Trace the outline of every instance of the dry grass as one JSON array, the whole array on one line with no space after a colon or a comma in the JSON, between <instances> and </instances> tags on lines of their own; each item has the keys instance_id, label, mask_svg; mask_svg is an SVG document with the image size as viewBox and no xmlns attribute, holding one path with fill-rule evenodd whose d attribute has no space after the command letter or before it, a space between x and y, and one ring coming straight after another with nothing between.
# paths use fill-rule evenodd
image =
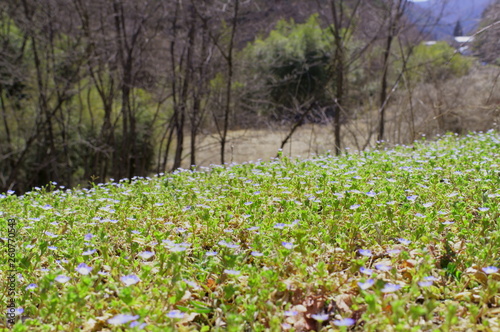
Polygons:
<instances>
[{"instance_id":1,"label":"dry grass","mask_svg":"<svg viewBox=\"0 0 500 332\"><path fill-rule=\"evenodd\" d=\"M290 131L289 127L284 126L277 128L242 130L236 130L228 132L229 142L226 149L226 162L240 163L261 160L267 161L276 156L283 141ZM308 158L320 154L324 154L334 150L333 124L305 124L298 128L283 149L283 156ZM351 122L343 127L343 149L360 150L366 143L367 134L373 124L365 118ZM198 138L197 161L197 166L207 166L213 164L220 164L220 147L218 135L206 135ZM186 154L183 164L185 168L189 168L189 154ZM190 144L188 139L186 146Z\"/></svg>"},{"instance_id":2,"label":"dry grass","mask_svg":"<svg viewBox=\"0 0 500 332\"><path fill-rule=\"evenodd\" d=\"M500 68L496 66L479 66L472 69L468 75L458 78L451 79L445 82L422 84L413 89L410 100L410 93L401 91L388 108L388 128L387 132L392 142L399 143L408 143L424 135L430 137L447 132L452 132L464 134L470 131L485 131L491 129L500 129Z\"/></svg>"},{"instance_id":3,"label":"dry grass","mask_svg":"<svg viewBox=\"0 0 500 332\"><path fill-rule=\"evenodd\" d=\"M288 128L274 128L276 129L246 130L236 130L228 132L229 142L227 145L226 154L227 162L243 163L248 161L267 160L276 156L280 147L282 142L288 133ZM283 150L283 154L294 157L300 156L306 158L316 154L326 153L334 148L332 127L328 125L319 125L307 124L298 128ZM219 140L217 135L209 135L199 138L199 142L197 154L198 165L205 166L212 164L220 164L220 149ZM188 159L186 156L184 166L187 167Z\"/></svg>"},{"instance_id":4,"label":"dry grass","mask_svg":"<svg viewBox=\"0 0 500 332\"><path fill-rule=\"evenodd\" d=\"M438 84L427 83L416 86L412 91L411 100L409 92L404 90L403 83L387 108L386 137L386 144L408 144L424 135L429 138L448 132L464 134L470 131L485 131L491 129L500 130L500 68L495 66L479 66L472 69L468 75ZM289 132L290 127L282 126L263 129L235 130L229 132L226 153L226 162L244 163L249 161L268 160L277 155L281 143ZM334 150L333 125L306 124L298 128L283 150L284 155L304 158ZM359 150L375 147L378 114L376 110L362 112L358 110L358 114L342 128L343 149ZM216 134L198 136L197 166L207 166L213 164L220 164L220 148L219 139ZM189 153L187 149L182 167L189 168ZM190 145L188 138L185 147Z\"/></svg>"}]
</instances>

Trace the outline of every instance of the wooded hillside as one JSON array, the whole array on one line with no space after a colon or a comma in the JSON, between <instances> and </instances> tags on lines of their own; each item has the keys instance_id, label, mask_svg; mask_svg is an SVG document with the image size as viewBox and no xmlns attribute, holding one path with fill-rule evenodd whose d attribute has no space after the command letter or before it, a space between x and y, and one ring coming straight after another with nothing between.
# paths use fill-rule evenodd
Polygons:
<instances>
[{"instance_id":1,"label":"wooded hillside","mask_svg":"<svg viewBox=\"0 0 500 332\"><path fill-rule=\"evenodd\" d=\"M408 18L408 10L413 4L406 0L350 1L218 0L189 1L75 0L5 0L0 3L0 192L11 190L21 193L52 181L67 187L113 178L118 179L170 171L186 165L198 165L199 138L210 134L219 146L221 164L228 162L231 129L281 128L289 133L276 147L285 146L297 128L306 122L331 127L334 152L339 155L345 146L343 141L347 133L354 138L358 148L376 147L376 140L407 144L425 133L432 135L450 130L458 132L487 129L498 124L498 97L495 93L498 69L490 55L494 43L486 36L477 48L482 60L493 64L481 67L471 58L463 57L447 44L424 45L425 36ZM484 94L474 94L473 109L481 110L484 121L471 122L461 114L467 105L451 94L468 95L459 88L433 96L428 92L465 84L458 81L471 74L484 88ZM489 23L497 11L495 6L484 18ZM435 24L422 18L418 24Z\"/></svg>"}]
</instances>

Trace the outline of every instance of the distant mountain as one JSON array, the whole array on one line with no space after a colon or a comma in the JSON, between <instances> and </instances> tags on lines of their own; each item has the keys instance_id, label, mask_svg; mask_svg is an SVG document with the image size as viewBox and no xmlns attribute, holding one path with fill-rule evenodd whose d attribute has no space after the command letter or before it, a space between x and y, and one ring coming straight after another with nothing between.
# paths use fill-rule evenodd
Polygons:
<instances>
[{"instance_id":1,"label":"distant mountain","mask_svg":"<svg viewBox=\"0 0 500 332\"><path fill-rule=\"evenodd\" d=\"M446 40L453 38L453 31L457 21L460 21L465 35L470 35L477 29L483 12L495 0L430 0L426 1L415 1L410 5L409 18L418 24L422 30L429 33L429 39Z\"/></svg>"}]
</instances>

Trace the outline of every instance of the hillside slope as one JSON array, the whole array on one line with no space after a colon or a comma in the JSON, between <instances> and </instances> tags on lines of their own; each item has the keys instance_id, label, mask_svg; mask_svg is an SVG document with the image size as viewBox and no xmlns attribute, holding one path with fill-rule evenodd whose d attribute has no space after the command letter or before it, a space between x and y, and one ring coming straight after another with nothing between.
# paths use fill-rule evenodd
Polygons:
<instances>
[{"instance_id":1,"label":"hillside slope","mask_svg":"<svg viewBox=\"0 0 500 332\"><path fill-rule=\"evenodd\" d=\"M1 280L8 280L13 293L5 296L13 316L17 315L14 331L82 330L87 331L121 331L122 326L134 331L219 331L228 330L277 331L293 328L297 331L341 329L352 325L354 330L475 330L483 326L498 331L500 303L500 203L500 136L496 131L464 137L448 136L435 142L341 157L323 156L305 160L277 159L269 163L256 163L213 168L205 172L179 171L171 175L94 185L90 190L66 190L54 184L19 197L8 194L0 197L2 242L9 247L0 254L4 263L11 254L11 265L0 270Z\"/></svg>"}]
</instances>

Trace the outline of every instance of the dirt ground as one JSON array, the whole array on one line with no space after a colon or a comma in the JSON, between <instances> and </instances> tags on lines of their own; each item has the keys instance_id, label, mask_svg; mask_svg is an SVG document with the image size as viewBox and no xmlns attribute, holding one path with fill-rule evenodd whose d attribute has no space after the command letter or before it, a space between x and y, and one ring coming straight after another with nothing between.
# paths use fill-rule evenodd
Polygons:
<instances>
[{"instance_id":1,"label":"dirt ground","mask_svg":"<svg viewBox=\"0 0 500 332\"><path fill-rule=\"evenodd\" d=\"M228 133L229 140L226 150L226 163L240 163L260 160L267 161L276 156L283 140L285 139L289 132L286 127L281 129L243 130L235 130ZM327 153L329 151L334 151L333 125L306 124L298 128L283 149L283 155L294 157L308 158L314 155ZM220 164L220 146L218 135L212 135L200 136L198 139L197 166L208 166L212 164ZM355 150L355 145L346 137L344 140L344 146ZM187 154L184 160L183 167L188 169L189 157L187 150ZM189 146L189 138L185 146Z\"/></svg>"}]
</instances>

